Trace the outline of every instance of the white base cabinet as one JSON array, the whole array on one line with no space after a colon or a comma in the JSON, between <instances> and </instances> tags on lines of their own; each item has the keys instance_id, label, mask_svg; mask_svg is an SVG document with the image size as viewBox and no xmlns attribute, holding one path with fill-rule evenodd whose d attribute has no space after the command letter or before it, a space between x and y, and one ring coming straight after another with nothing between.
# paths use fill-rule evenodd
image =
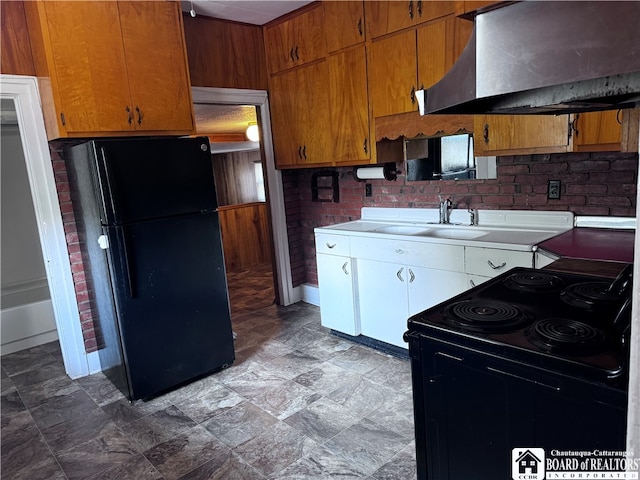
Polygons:
<instances>
[{"instance_id":1,"label":"white base cabinet","mask_svg":"<svg viewBox=\"0 0 640 480\"><path fill-rule=\"evenodd\" d=\"M317 266L321 315L321 324L325 327L332 329L354 336L361 335L359 318L356 299L354 282L356 277L354 273L355 261L349 257L321 254L317 254Z\"/></svg>"}]
</instances>

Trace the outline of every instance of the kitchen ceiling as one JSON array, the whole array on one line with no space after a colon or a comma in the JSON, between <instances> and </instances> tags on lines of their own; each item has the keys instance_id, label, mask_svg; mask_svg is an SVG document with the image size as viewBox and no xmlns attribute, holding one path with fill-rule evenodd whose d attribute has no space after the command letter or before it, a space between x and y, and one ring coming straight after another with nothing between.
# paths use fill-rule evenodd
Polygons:
<instances>
[{"instance_id":1,"label":"kitchen ceiling","mask_svg":"<svg viewBox=\"0 0 640 480\"><path fill-rule=\"evenodd\" d=\"M264 0L260 1L250 0L194 0L193 2L182 0L182 11L189 12L193 9L197 15L201 15L221 19L257 25L263 25L281 16L297 9L312 2L311 0Z\"/></svg>"}]
</instances>

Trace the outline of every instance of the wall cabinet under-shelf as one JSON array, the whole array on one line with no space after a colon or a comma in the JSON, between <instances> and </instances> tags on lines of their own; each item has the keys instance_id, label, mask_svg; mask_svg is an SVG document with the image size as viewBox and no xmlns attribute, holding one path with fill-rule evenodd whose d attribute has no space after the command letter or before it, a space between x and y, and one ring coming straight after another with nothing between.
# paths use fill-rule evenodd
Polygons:
<instances>
[{"instance_id":1,"label":"wall cabinet under-shelf","mask_svg":"<svg viewBox=\"0 0 640 480\"><path fill-rule=\"evenodd\" d=\"M120 135L149 135L161 133L188 134L193 131L192 101L180 6L178 2L128 2L97 1L91 2L59 1L35 1L25 3L31 43L34 54L36 70L40 83L48 139L71 137L94 137Z\"/></svg>"}]
</instances>

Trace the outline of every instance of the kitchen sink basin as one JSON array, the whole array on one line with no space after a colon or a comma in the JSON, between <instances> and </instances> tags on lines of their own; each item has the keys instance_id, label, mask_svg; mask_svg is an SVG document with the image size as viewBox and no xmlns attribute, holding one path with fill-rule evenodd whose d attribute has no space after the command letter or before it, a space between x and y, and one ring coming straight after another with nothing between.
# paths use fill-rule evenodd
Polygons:
<instances>
[{"instance_id":1,"label":"kitchen sink basin","mask_svg":"<svg viewBox=\"0 0 640 480\"><path fill-rule=\"evenodd\" d=\"M384 233L404 235L410 235L427 234L429 231L429 229L422 226L416 225L389 225L374 229L373 232L380 233Z\"/></svg>"},{"instance_id":2,"label":"kitchen sink basin","mask_svg":"<svg viewBox=\"0 0 640 480\"><path fill-rule=\"evenodd\" d=\"M489 232L475 229L466 229L444 228L438 228L430 231L425 235L427 235L432 237L450 239L464 239L469 240L479 238L487 234Z\"/></svg>"}]
</instances>

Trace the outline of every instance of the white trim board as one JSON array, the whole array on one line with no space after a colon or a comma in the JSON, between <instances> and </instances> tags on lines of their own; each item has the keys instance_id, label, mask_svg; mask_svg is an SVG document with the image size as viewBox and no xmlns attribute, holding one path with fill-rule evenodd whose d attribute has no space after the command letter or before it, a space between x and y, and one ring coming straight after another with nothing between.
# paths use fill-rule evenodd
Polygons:
<instances>
[{"instance_id":1,"label":"white trim board","mask_svg":"<svg viewBox=\"0 0 640 480\"><path fill-rule=\"evenodd\" d=\"M4 75L0 76L0 95L2 99L10 99L14 101L34 207L47 278L51 294L51 300L66 372L72 379L88 375L90 371L87 355L85 350L66 241L58 198L37 83L36 77Z\"/></svg>"}]
</instances>

